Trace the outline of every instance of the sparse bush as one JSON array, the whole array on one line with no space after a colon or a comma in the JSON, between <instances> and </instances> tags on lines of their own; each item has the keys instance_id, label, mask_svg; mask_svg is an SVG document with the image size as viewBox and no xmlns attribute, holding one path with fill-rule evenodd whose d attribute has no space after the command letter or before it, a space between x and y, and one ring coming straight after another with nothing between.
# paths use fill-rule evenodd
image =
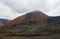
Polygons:
<instances>
[{"instance_id":1,"label":"sparse bush","mask_svg":"<svg viewBox=\"0 0 60 39\"><path fill-rule=\"evenodd\" d=\"M41 35L45 35L46 36L46 35L51 35L51 34L60 34L60 30L59 27L57 27L55 25L45 24L44 25L31 25L31 26L29 25L22 26L23 29L20 28L13 29L13 30L11 29L12 30L11 33L13 31L14 33L11 34L8 34L8 36L39 36L40 35L41 36ZM0 30L0 35L1 33L9 33L8 31L10 30L8 30L7 32L3 30ZM18 34L14 32L14 30L17 32L18 31L21 30L22 32L20 32L20 33L18 32L19 34ZM25 34L21 34L21 33L25 33ZM36 34L34 34L35 32ZM17 30L16 30L17 29ZM25 32L26 32L26 33ZM15 33L15 34L14 33ZM33 34L32 34L33 33Z\"/></svg>"},{"instance_id":2,"label":"sparse bush","mask_svg":"<svg viewBox=\"0 0 60 39\"><path fill-rule=\"evenodd\" d=\"M0 30L0 34L4 33L8 33L4 30Z\"/></svg>"}]
</instances>

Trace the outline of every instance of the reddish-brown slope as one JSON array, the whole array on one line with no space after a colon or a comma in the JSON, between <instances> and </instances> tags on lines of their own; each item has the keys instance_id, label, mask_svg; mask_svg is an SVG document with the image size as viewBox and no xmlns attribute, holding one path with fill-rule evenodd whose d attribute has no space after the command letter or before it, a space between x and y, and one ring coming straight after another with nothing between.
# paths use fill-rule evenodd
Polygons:
<instances>
[{"instance_id":1,"label":"reddish-brown slope","mask_svg":"<svg viewBox=\"0 0 60 39\"><path fill-rule=\"evenodd\" d=\"M24 24L31 24L29 23L36 24L43 24L47 23L48 19L48 16L43 13L39 11L33 11L35 12L31 12L19 17L18 17L7 24L3 27L2 28L2 29L6 29L12 27L13 25Z\"/></svg>"}]
</instances>

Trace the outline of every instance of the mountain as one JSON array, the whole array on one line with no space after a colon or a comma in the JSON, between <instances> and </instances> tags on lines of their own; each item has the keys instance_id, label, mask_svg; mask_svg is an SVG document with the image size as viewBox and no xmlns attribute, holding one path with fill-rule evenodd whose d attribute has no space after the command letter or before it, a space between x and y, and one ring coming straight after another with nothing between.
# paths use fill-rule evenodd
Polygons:
<instances>
[{"instance_id":1,"label":"mountain","mask_svg":"<svg viewBox=\"0 0 60 39\"><path fill-rule=\"evenodd\" d=\"M49 17L48 19L48 23L52 24L56 24L60 23L60 16L55 16L57 17Z\"/></svg>"},{"instance_id":2,"label":"mountain","mask_svg":"<svg viewBox=\"0 0 60 39\"><path fill-rule=\"evenodd\" d=\"M40 11L35 11L28 13L24 15L18 17L7 24L2 28L5 29L15 26L28 25L33 25L31 24L35 25L36 24L37 25L42 24L46 24L48 21L48 16L42 12Z\"/></svg>"},{"instance_id":3,"label":"mountain","mask_svg":"<svg viewBox=\"0 0 60 39\"><path fill-rule=\"evenodd\" d=\"M12 20L1 18L0 17L0 22L4 24L6 24Z\"/></svg>"},{"instance_id":4,"label":"mountain","mask_svg":"<svg viewBox=\"0 0 60 39\"><path fill-rule=\"evenodd\" d=\"M0 29L7 30L8 32L12 32L16 33L16 32L20 33L21 36L22 34L25 35L30 35L35 34L42 35L40 34L44 35L49 34L53 34L60 33L60 16L56 17L52 17L48 16L42 12L40 11L35 11L28 13L24 15L18 17L5 25Z\"/></svg>"},{"instance_id":5,"label":"mountain","mask_svg":"<svg viewBox=\"0 0 60 39\"><path fill-rule=\"evenodd\" d=\"M0 27L1 27L5 24L2 23L0 23Z\"/></svg>"}]
</instances>

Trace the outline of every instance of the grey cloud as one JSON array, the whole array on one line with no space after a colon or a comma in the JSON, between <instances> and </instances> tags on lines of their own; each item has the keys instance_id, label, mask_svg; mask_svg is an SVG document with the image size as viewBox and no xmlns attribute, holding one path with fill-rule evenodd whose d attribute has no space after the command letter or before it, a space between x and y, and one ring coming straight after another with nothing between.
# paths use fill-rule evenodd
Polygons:
<instances>
[{"instance_id":1,"label":"grey cloud","mask_svg":"<svg viewBox=\"0 0 60 39\"><path fill-rule=\"evenodd\" d=\"M2 13L2 15L0 15L1 18L3 16L3 17L7 17L8 18L10 17L10 18L14 18L18 16L18 14L22 14L26 12L29 12L34 10L40 10L46 13L46 14L48 14L49 16L54 16L55 15L58 16L58 15L60 16L60 0L58 0L56 1L56 0L50 0L50 1L53 1L49 3L49 1L48 0L30 0L28 2L26 2L22 0L0 0L0 2L4 3L2 5L4 5L4 7L2 6L2 7L0 7L0 9L2 8L2 9L4 9L4 10L1 11L1 10L0 10L0 14ZM8 9L7 7L9 7L10 8L10 11L6 11L6 9ZM6 13L6 15L3 14ZM6 8L4 9L5 6ZM10 16L8 16L10 14ZM13 16L14 13L14 16ZM8 13L10 13L8 14Z\"/></svg>"},{"instance_id":2,"label":"grey cloud","mask_svg":"<svg viewBox=\"0 0 60 39\"><path fill-rule=\"evenodd\" d=\"M23 3L22 2L17 2L17 0L15 1L14 0L2 0L2 1L5 5L8 5L13 11L20 12L21 13L26 11L26 9L28 9L28 7ZM25 8L27 8L25 9Z\"/></svg>"},{"instance_id":3,"label":"grey cloud","mask_svg":"<svg viewBox=\"0 0 60 39\"><path fill-rule=\"evenodd\" d=\"M5 4L0 2L0 18L2 18L13 19L21 15L23 15L23 13L20 14L16 12L14 12L8 7L10 6L3 5Z\"/></svg>"},{"instance_id":4,"label":"grey cloud","mask_svg":"<svg viewBox=\"0 0 60 39\"><path fill-rule=\"evenodd\" d=\"M49 9L46 4L46 1L44 0L39 0L36 2L33 1L32 3L32 0L29 1L28 4L29 5L23 4L25 3L20 0L18 3L17 0L1 0L2 2L10 7L11 7L12 10L17 12L22 13L34 10L39 9L37 10L45 11L45 12L49 11Z\"/></svg>"}]
</instances>

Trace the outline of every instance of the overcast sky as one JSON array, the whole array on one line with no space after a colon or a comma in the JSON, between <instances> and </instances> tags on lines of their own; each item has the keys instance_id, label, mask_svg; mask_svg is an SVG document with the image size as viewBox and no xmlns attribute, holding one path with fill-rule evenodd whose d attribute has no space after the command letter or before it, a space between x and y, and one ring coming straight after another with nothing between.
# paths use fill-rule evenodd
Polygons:
<instances>
[{"instance_id":1,"label":"overcast sky","mask_svg":"<svg viewBox=\"0 0 60 39\"><path fill-rule=\"evenodd\" d=\"M39 10L50 16L60 16L60 0L0 0L0 18L6 18L13 19L26 13L27 12L34 11L35 10Z\"/></svg>"}]
</instances>

